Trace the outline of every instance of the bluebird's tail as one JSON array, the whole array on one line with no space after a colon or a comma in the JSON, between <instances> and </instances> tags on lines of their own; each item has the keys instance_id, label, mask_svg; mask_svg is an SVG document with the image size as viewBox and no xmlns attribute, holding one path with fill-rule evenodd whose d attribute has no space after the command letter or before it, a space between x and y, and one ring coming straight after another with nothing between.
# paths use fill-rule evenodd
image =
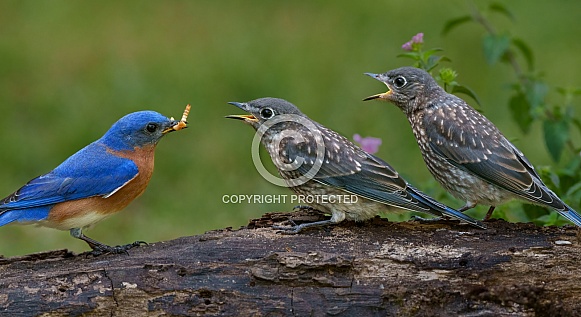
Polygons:
<instances>
[{"instance_id":1,"label":"bluebird's tail","mask_svg":"<svg viewBox=\"0 0 581 317\"><path fill-rule=\"evenodd\" d=\"M566 218L577 226L581 228L581 215L574 210L572 208L565 204L565 207L568 209L564 211L562 210L557 210L562 216Z\"/></svg>"},{"instance_id":2,"label":"bluebird's tail","mask_svg":"<svg viewBox=\"0 0 581 317\"><path fill-rule=\"evenodd\" d=\"M431 208L437 211L446 216L458 219L463 221L474 226L482 229L486 229L485 225L479 221L468 216L439 202L418 190L408 184L408 191L412 196L426 205Z\"/></svg>"},{"instance_id":3,"label":"bluebird's tail","mask_svg":"<svg viewBox=\"0 0 581 317\"><path fill-rule=\"evenodd\" d=\"M40 206L40 207L24 209L16 209L0 211L0 226L2 226L14 222L19 222L24 224L43 220L48 217L48 211L50 210L50 206Z\"/></svg>"},{"instance_id":4,"label":"bluebird's tail","mask_svg":"<svg viewBox=\"0 0 581 317\"><path fill-rule=\"evenodd\" d=\"M16 221L18 218L18 216L13 214L9 209L8 211L4 211L0 213L0 226L3 226L12 222Z\"/></svg>"}]
</instances>

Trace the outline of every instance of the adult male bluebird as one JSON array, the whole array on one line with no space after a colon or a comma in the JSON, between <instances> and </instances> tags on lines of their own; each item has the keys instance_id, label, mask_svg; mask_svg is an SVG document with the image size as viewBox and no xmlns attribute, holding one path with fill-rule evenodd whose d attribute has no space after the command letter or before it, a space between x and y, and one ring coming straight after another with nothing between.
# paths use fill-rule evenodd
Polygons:
<instances>
[{"instance_id":1,"label":"adult male bluebird","mask_svg":"<svg viewBox=\"0 0 581 317\"><path fill-rule=\"evenodd\" d=\"M63 230L70 230L71 235L86 242L92 249L94 254L123 252L144 242L137 241L127 245L112 247L101 243L84 235L82 229L94 224L100 220L124 208L133 200L143 193L152 175L154 164L154 150L159 140L167 133L183 128L186 123L168 118L154 111L141 111L126 115L115 123L102 137L71 156L50 172L33 179L0 202L0 226L11 223L36 224Z\"/></svg>"},{"instance_id":2,"label":"adult male bluebird","mask_svg":"<svg viewBox=\"0 0 581 317\"><path fill-rule=\"evenodd\" d=\"M262 98L245 103L229 102L250 114L246 115L231 115L226 118L240 119L249 124L262 135L261 142L265 147L287 186L297 194L311 198L313 208L332 215L331 220L300 224L284 229L291 233L297 233L308 227L339 223L345 219L359 221L373 218L378 212L388 211L394 207L441 216L447 216L459 219L477 227L484 228L481 223L461 213L442 204L411 186L388 164L379 158L367 153L339 134L310 119L295 106L286 100L274 98ZM349 203L334 201L330 198L344 196L352 193L358 199Z\"/></svg>"},{"instance_id":3,"label":"adult male bluebird","mask_svg":"<svg viewBox=\"0 0 581 317\"><path fill-rule=\"evenodd\" d=\"M581 216L564 202L545 185L529 161L499 130L493 123L458 97L448 93L437 84L430 74L423 70L411 67L403 67L380 74L365 73L388 86L388 92L368 97L363 100L380 99L392 102L404 112L408 119L428 169L442 186L457 198L465 200L466 204L459 211L465 211L479 204L490 205L485 220L489 219L496 205L500 204L512 198L517 198L554 209L577 226L581 226Z\"/></svg>"}]
</instances>

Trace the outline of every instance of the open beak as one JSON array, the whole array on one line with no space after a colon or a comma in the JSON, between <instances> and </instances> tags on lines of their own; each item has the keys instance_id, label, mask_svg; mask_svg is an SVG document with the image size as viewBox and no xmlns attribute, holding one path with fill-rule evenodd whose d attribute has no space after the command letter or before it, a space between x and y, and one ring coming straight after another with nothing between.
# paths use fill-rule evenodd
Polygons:
<instances>
[{"instance_id":1,"label":"open beak","mask_svg":"<svg viewBox=\"0 0 581 317\"><path fill-rule=\"evenodd\" d=\"M227 118L243 120L246 122L258 122L258 119L252 115L229 115L224 117Z\"/></svg>"},{"instance_id":2,"label":"open beak","mask_svg":"<svg viewBox=\"0 0 581 317\"><path fill-rule=\"evenodd\" d=\"M246 114L248 115L229 115L224 118L228 118L242 120L248 123L255 123L259 121L255 116L251 114ZM245 103L233 102L228 102L228 103L237 107L245 111L249 112L248 106L249 105Z\"/></svg>"},{"instance_id":3,"label":"open beak","mask_svg":"<svg viewBox=\"0 0 581 317\"><path fill-rule=\"evenodd\" d=\"M387 80L384 80L383 76L380 74L369 73L365 73L365 75L367 75L386 84L388 91L384 93L377 94L364 98L363 101L365 101L377 99L389 99L389 98L392 93L392 91L387 83Z\"/></svg>"}]
</instances>

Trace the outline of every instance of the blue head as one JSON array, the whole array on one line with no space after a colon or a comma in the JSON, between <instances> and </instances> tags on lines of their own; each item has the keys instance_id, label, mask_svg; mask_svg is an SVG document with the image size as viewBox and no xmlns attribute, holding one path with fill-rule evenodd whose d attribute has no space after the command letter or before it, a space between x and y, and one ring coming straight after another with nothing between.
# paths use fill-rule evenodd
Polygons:
<instances>
[{"instance_id":1,"label":"blue head","mask_svg":"<svg viewBox=\"0 0 581 317\"><path fill-rule=\"evenodd\" d=\"M168 118L154 111L139 111L127 115L118 120L105 134L99 141L107 145L110 149L117 150L130 150L136 148L141 148L147 146L154 146L166 134L175 130L174 128L180 122Z\"/></svg>"}]
</instances>

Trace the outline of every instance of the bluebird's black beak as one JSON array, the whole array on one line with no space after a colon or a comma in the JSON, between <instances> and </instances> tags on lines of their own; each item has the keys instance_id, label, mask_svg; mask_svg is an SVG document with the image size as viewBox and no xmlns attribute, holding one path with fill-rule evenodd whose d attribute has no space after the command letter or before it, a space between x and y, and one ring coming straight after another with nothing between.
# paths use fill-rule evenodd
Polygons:
<instances>
[{"instance_id":1,"label":"bluebird's black beak","mask_svg":"<svg viewBox=\"0 0 581 317\"><path fill-rule=\"evenodd\" d=\"M227 118L236 119L245 121L247 123L255 123L259 121L255 116L251 114L246 114L248 115L229 115L224 118ZM247 112L251 112L247 103L232 102L228 102L228 103L237 107Z\"/></svg>"},{"instance_id":2,"label":"bluebird's black beak","mask_svg":"<svg viewBox=\"0 0 581 317\"><path fill-rule=\"evenodd\" d=\"M167 125L164 124L165 127L164 128L162 131L162 134L166 134L170 132L177 131L175 128L179 123L179 121L174 120L170 120L167 124Z\"/></svg>"},{"instance_id":3,"label":"bluebird's black beak","mask_svg":"<svg viewBox=\"0 0 581 317\"><path fill-rule=\"evenodd\" d=\"M364 74L384 83L388 87L388 91L384 93L377 94L364 98L363 101L366 101L376 99L389 99L390 94L391 96L392 91L388 84L387 83L387 78L385 78L380 74L368 73L364 73Z\"/></svg>"}]
</instances>

